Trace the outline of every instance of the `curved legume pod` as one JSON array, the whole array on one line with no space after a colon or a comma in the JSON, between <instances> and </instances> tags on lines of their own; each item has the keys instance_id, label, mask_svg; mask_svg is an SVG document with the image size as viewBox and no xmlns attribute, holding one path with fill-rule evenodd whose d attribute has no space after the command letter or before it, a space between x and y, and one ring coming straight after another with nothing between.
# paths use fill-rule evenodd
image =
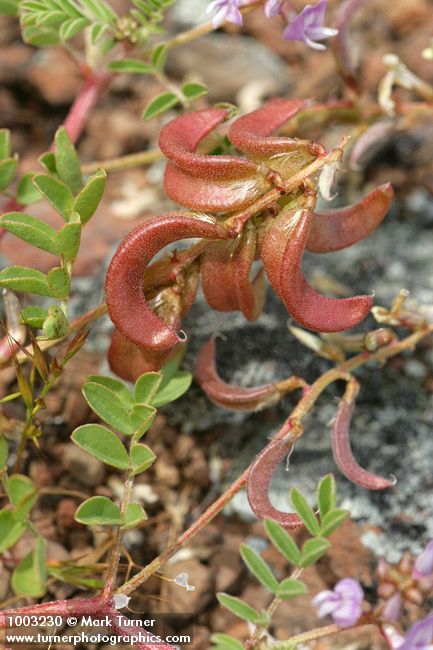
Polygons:
<instances>
[{"instance_id":1,"label":"curved legume pod","mask_svg":"<svg viewBox=\"0 0 433 650\"><path fill-rule=\"evenodd\" d=\"M251 283L249 277L255 255L257 238L254 226L248 222L241 236L234 241L225 241L211 242L203 254L201 264L202 286L206 300L211 307L219 311L241 311L247 319L251 321L256 320L263 308L266 288L262 270Z\"/></svg>"},{"instance_id":2,"label":"curved legume pod","mask_svg":"<svg viewBox=\"0 0 433 650\"><path fill-rule=\"evenodd\" d=\"M258 456L252 466L247 479L247 495L250 506L256 516L260 519L271 519L285 528L292 529L302 526L303 522L297 514L284 512L279 510L272 505L269 498L269 489L272 478L278 466L291 452L294 446L295 438L289 436L283 439L272 441Z\"/></svg>"},{"instance_id":3,"label":"curved legume pod","mask_svg":"<svg viewBox=\"0 0 433 650\"><path fill-rule=\"evenodd\" d=\"M308 283L302 271L301 264L312 218L312 212L306 209L302 209L293 214L293 210L286 211L287 226L290 230L282 256L283 241L278 242L276 253L273 259L271 254L264 254L267 235L262 246L262 257L266 271L272 283L276 285L278 291L290 315L299 323L308 329L321 332L333 332L342 331L353 327L362 321L368 314L372 305L372 296L357 296L349 298L336 299L323 296L316 292ZM284 210L278 221L278 227L280 231L284 223Z\"/></svg>"},{"instance_id":4,"label":"curved legume pod","mask_svg":"<svg viewBox=\"0 0 433 650\"><path fill-rule=\"evenodd\" d=\"M193 214L174 212L149 219L129 233L117 250L110 264L107 274L105 289L107 306L110 317L117 329L127 338L138 346L156 350L168 350L182 340L175 330L169 326L152 311L145 297L142 286L143 276L148 264L157 252L167 245L179 239L197 237L212 239L225 238L229 236L223 225L210 218L200 218Z\"/></svg>"},{"instance_id":5,"label":"curved legume pod","mask_svg":"<svg viewBox=\"0 0 433 650\"><path fill-rule=\"evenodd\" d=\"M377 228L386 215L391 205L394 194L390 182L376 188L360 201L352 205L333 210L315 211L313 215L306 245L307 250L314 253L324 253L336 251L347 247L363 239Z\"/></svg>"},{"instance_id":6,"label":"curved legume pod","mask_svg":"<svg viewBox=\"0 0 433 650\"><path fill-rule=\"evenodd\" d=\"M340 402L338 408L333 427L332 444L333 456L337 466L345 477L357 485L364 488L372 490L381 490L391 487L395 484L395 480L390 480L371 473L359 466L353 455L350 443L349 434L350 424L354 406L354 401L348 402L343 398Z\"/></svg>"},{"instance_id":7,"label":"curved legume pod","mask_svg":"<svg viewBox=\"0 0 433 650\"><path fill-rule=\"evenodd\" d=\"M163 350L151 350L140 347L125 338L116 328L112 337L108 355L110 369L123 379L134 382L142 373L159 370L166 363L182 343L177 344L174 348ZM177 284L159 291L154 299L148 302L155 304L154 311L158 317L174 330L178 330L181 324L181 320L191 308L197 293L199 278L198 265L195 261L180 277Z\"/></svg>"},{"instance_id":8,"label":"curved legume pod","mask_svg":"<svg viewBox=\"0 0 433 650\"><path fill-rule=\"evenodd\" d=\"M270 283L276 294L281 297L280 282L280 271L288 238L292 236L293 230L298 222L298 211L295 209L290 210L284 209L275 217L269 217L264 225L261 239L260 256L263 262L265 271Z\"/></svg>"},{"instance_id":9,"label":"curved legume pod","mask_svg":"<svg viewBox=\"0 0 433 650\"><path fill-rule=\"evenodd\" d=\"M271 136L271 134L310 103L306 100L293 99L289 100L277 98L267 103L264 107L243 116L234 121L230 128L228 136L230 141L240 150L257 157L268 157L280 153L286 153L303 145L310 144L298 140L280 136Z\"/></svg>"},{"instance_id":10,"label":"curved legume pod","mask_svg":"<svg viewBox=\"0 0 433 650\"><path fill-rule=\"evenodd\" d=\"M134 382L145 372L158 371L161 367L167 363L170 357L178 347L177 345L169 350L151 350L140 347L126 339L116 328L112 336L108 357L109 366L114 373L124 380Z\"/></svg>"},{"instance_id":11,"label":"curved legume pod","mask_svg":"<svg viewBox=\"0 0 433 650\"><path fill-rule=\"evenodd\" d=\"M216 369L215 360L215 337L212 337L202 348L198 356L196 366L196 374L197 380L202 389L212 402L227 409L234 410L259 411L270 406L279 401L282 393L275 384L267 384L252 388L248 388L233 386L223 381L219 376Z\"/></svg>"},{"instance_id":12,"label":"curved legume pod","mask_svg":"<svg viewBox=\"0 0 433 650\"><path fill-rule=\"evenodd\" d=\"M196 148L201 140L228 117L227 110L219 108L209 108L183 115L173 120L162 128L159 138L159 146L168 159L187 172L199 177L214 180L238 179L247 178L255 174L257 170L257 164L244 158L230 155L209 155L197 153Z\"/></svg>"},{"instance_id":13,"label":"curved legume pod","mask_svg":"<svg viewBox=\"0 0 433 650\"><path fill-rule=\"evenodd\" d=\"M261 173L256 173L247 178L220 179L210 180L185 171L174 163L168 162L166 168L164 178L164 191L172 201L191 209L213 212L218 212L222 211L229 212L245 208L252 204L272 186ZM218 159L223 156L214 156Z\"/></svg>"}]
</instances>

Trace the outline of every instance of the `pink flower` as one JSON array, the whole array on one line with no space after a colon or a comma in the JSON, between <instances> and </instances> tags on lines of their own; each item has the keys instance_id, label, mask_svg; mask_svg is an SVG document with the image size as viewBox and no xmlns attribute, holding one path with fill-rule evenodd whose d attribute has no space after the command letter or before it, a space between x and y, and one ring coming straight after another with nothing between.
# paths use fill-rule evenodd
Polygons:
<instances>
[{"instance_id":1,"label":"pink flower","mask_svg":"<svg viewBox=\"0 0 433 650\"><path fill-rule=\"evenodd\" d=\"M240 0L213 0L207 7L206 13L216 12L212 20L214 28L217 28L227 21L241 26L243 22L239 8L240 4Z\"/></svg>"},{"instance_id":2,"label":"pink flower","mask_svg":"<svg viewBox=\"0 0 433 650\"><path fill-rule=\"evenodd\" d=\"M350 578L346 578L339 581L335 586L333 591L327 590L316 595L312 602L317 609L317 613L319 617L324 617L330 614L332 616L334 623L344 628L350 627L356 623L361 615L362 611L362 603L364 594L360 584L357 580Z\"/></svg>"},{"instance_id":3,"label":"pink flower","mask_svg":"<svg viewBox=\"0 0 433 650\"><path fill-rule=\"evenodd\" d=\"M317 50L324 50L327 48L322 44L315 41L326 39L336 35L338 30L323 26L327 4L327 0L320 0L316 5L306 5L302 11L290 22L284 32L284 38L288 40L302 40L310 47Z\"/></svg>"},{"instance_id":4,"label":"pink flower","mask_svg":"<svg viewBox=\"0 0 433 650\"><path fill-rule=\"evenodd\" d=\"M433 540L427 544L425 549L417 558L415 562L412 574L413 578L419 579L431 576L433 573Z\"/></svg>"},{"instance_id":5,"label":"pink flower","mask_svg":"<svg viewBox=\"0 0 433 650\"><path fill-rule=\"evenodd\" d=\"M384 605L382 612L382 617L386 620L391 621L395 621L401 619L402 609L402 601L400 593L396 592L392 597L388 599Z\"/></svg>"}]
</instances>

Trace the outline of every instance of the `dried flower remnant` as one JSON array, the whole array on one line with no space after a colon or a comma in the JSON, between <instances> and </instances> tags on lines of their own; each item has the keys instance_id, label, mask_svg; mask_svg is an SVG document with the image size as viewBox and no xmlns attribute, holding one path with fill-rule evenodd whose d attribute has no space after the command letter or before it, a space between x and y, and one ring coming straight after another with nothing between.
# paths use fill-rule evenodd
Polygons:
<instances>
[{"instance_id":1,"label":"dried flower remnant","mask_svg":"<svg viewBox=\"0 0 433 650\"><path fill-rule=\"evenodd\" d=\"M392 98L392 93L394 84L408 90L415 90L427 101L433 101L433 87L429 84L417 76L394 54L385 54L383 57L383 62L388 69L387 72L380 82L378 90L378 101L384 112L391 116L395 115L395 102Z\"/></svg>"},{"instance_id":2,"label":"dried flower remnant","mask_svg":"<svg viewBox=\"0 0 433 650\"><path fill-rule=\"evenodd\" d=\"M306 5L303 9L289 24L284 31L284 38L287 40L299 40L303 41L310 47L317 50L325 50L326 46L316 41L328 39L338 34L338 30L323 26L327 5L327 0L320 0L316 5Z\"/></svg>"},{"instance_id":3,"label":"dried flower remnant","mask_svg":"<svg viewBox=\"0 0 433 650\"><path fill-rule=\"evenodd\" d=\"M332 591L330 590L323 591L316 595L312 602L317 609L317 613L319 617L324 617L330 614L335 624L343 628L351 627L356 624L362 613L362 603L364 596L362 588L359 582L352 578L344 578L337 583Z\"/></svg>"},{"instance_id":4,"label":"dried flower remnant","mask_svg":"<svg viewBox=\"0 0 433 650\"><path fill-rule=\"evenodd\" d=\"M19 319L21 307L18 298L10 290L3 289L2 294L5 311L5 336L0 339L0 363L3 363L11 359L15 352L25 343L26 337L26 327L21 324Z\"/></svg>"}]
</instances>

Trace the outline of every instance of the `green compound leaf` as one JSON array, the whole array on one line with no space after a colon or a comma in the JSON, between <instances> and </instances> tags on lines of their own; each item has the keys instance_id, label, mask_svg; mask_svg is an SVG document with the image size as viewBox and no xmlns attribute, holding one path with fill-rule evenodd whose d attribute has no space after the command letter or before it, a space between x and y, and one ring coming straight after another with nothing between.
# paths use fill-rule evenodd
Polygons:
<instances>
[{"instance_id":1,"label":"green compound leaf","mask_svg":"<svg viewBox=\"0 0 433 650\"><path fill-rule=\"evenodd\" d=\"M227 609L240 618L248 621L256 625L265 623L263 613L259 612L255 609L240 599L229 595L225 593L218 593L217 596L218 601Z\"/></svg>"},{"instance_id":2,"label":"green compound leaf","mask_svg":"<svg viewBox=\"0 0 433 650\"><path fill-rule=\"evenodd\" d=\"M130 392L123 382L114 378L110 377L94 375L87 376L87 382L97 383L102 385L114 392L121 401L124 407L128 409L134 405L134 401Z\"/></svg>"},{"instance_id":3,"label":"green compound leaf","mask_svg":"<svg viewBox=\"0 0 433 650\"><path fill-rule=\"evenodd\" d=\"M151 57L151 62L155 69L161 72L164 68L167 60L168 52L168 47L165 43L161 43L156 45L152 52Z\"/></svg>"},{"instance_id":4,"label":"green compound leaf","mask_svg":"<svg viewBox=\"0 0 433 650\"><path fill-rule=\"evenodd\" d=\"M8 445L6 439L2 433L0 433L0 472L4 470L6 466L8 457Z\"/></svg>"},{"instance_id":5,"label":"green compound leaf","mask_svg":"<svg viewBox=\"0 0 433 650\"><path fill-rule=\"evenodd\" d=\"M26 524L21 520L16 518L12 510L4 509L0 511L0 554L14 545L24 532L26 529Z\"/></svg>"},{"instance_id":6,"label":"green compound leaf","mask_svg":"<svg viewBox=\"0 0 433 650\"><path fill-rule=\"evenodd\" d=\"M22 37L25 42L36 47L46 47L56 45L59 43L59 38L57 30L53 28L43 28L30 25L24 28L25 20L25 16L21 17L22 31Z\"/></svg>"},{"instance_id":7,"label":"green compound leaf","mask_svg":"<svg viewBox=\"0 0 433 650\"><path fill-rule=\"evenodd\" d=\"M153 401L153 405L157 408L166 404L174 401L183 395L190 387L192 380L192 375L185 371L179 371L167 384L162 383L161 387Z\"/></svg>"},{"instance_id":8,"label":"green compound leaf","mask_svg":"<svg viewBox=\"0 0 433 650\"><path fill-rule=\"evenodd\" d=\"M142 114L142 118L147 121L157 116L162 114L179 103L180 99L172 92L166 92L159 95L152 100L147 106Z\"/></svg>"},{"instance_id":9,"label":"green compound leaf","mask_svg":"<svg viewBox=\"0 0 433 650\"><path fill-rule=\"evenodd\" d=\"M208 90L206 86L198 83L187 83L182 86L182 91L185 97L190 101L198 98L207 94Z\"/></svg>"},{"instance_id":10,"label":"green compound leaf","mask_svg":"<svg viewBox=\"0 0 433 650\"><path fill-rule=\"evenodd\" d=\"M63 22L60 26L59 32L59 36L62 41L66 41L73 37L80 32L90 24L87 18L77 17Z\"/></svg>"},{"instance_id":11,"label":"green compound leaf","mask_svg":"<svg viewBox=\"0 0 433 650\"><path fill-rule=\"evenodd\" d=\"M140 404L152 405L152 404L159 387L162 381L162 374L159 372L149 372L140 376L135 383L134 393L135 401Z\"/></svg>"},{"instance_id":12,"label":"green compound leaf","mask_svg":"<svg viewBox=\"0 0 433 650\"><path fill-rule=\"evenodd\" d=\"M329 549L331 545L329 541L323 538L314 538L305 542L302 549L302 555L300 563L300 567L304 568L313 564L324 555L325 552Z\"/></svg>"},{"instance_id":13,"label":"green compound leaf","mask_svg":"<svg viewBox=\"0 0 433 650\"><path fill-rule=\"evenodd\" d=\"M128 530L136 527L148 518L143 508L137 502L133 502L128 505L128 507L125 518L125 522L122 526L122 530Z\"/></svg>"},{"instance_id":14,"label":"green compound leaf","mask_svg":"<svg viewBox=\"0 0 433 650\"><path fill-rule=\"evenodd\" d=\"M48 285L46 276L40 272L26 267L16 266L11 266L0 272L0 287L20 292L24 292L33 293L39 295L55 297L51 289Z\"/></svg>"},{"instance_id":15,"label":"green compound leaf","mask_svg":"<svg viewBox=\"0 0 433 650\"><path fill-rule=\"evenodd\" d=\"M82 225L88 222L95 212L102 198L106 184L106 172L102 169L96 172L88 178L84 186L75 199L72 209L79 214Z\"/></svg>"},{"instance_id":16,"label":"green compound leaf","mask_svg":"<svg viewBox=\"0 0 433 650\"><path fill-rule=\"evenodd\" d=\"M267 563L250 547L243 544L240 548L240 553L242 558L249 570L263 586L273 593L277 593L279 586L278 582Z\"/></svg>"},{"instance_id":17,"label":"green compound leaf","mask_svg":"<svg viewBox=\"0 0 433 650\"><path fill-rule=\"evenodd\" d=\"M60 300L64 300L68 298L69 294L70 286L70 276L64 268L59 267L55 267L48 272L46 279L52 296Z\"/></svg>"},{"instance_id":18,"label":"green compound leaf","mask_svg":"<svg viewBox=\"0 0 433 650\"><path fill-rule=\"evenodd\" d=\"M54 155L55 159L56 170L59 177L69 188L73 194L79 193L83 185L80 162L74 146L71 141L64 127L60 127L55 136L56 151Z\"/></svg>"},{"instance_id":19,"label":"green compound leaf","mask_svg":"<svg viewBox=\"0 0 433 650\"><path fill-rule=\"evenodd\" d=\"M277 549L289 562L295 566L299 566L301 558L301 552L292 538L279 524L271 520L264 520L264 527L272 543Z\"/></svg>"},{"instance_id":20,"label":"green compound leaf","mask_svg":"<svg viewBox=\"0 0 433 650\"><path fill-rule=\"evenodd\" d=\"M0 161L0 192L7 188L14 177L17 169L18 162L18 158L11 158Z\"/></svg>"},{"instance_id":21,"label":"green compound leaf","mask_svg":"<svg viewBox=\"0 0 433 650\"><path fill-rule=\"evenodd\" d=\"M14 508L14 512L16 520L22 520L26 519L36 500L38 491L32 480L27 476L19 474L13 474L5 480L4 485L9 499Z\"/></svg>"},{"instance_id":22,"label":"green compound leaf","mask_svg":"<svg viewBox=\"0 0 433 650\"><path fill-rule=\"evenodd\" d=\"M126 435L132 435L135 431L128 409L117 393L101 383L87 381L83 386L82 391L87 402L94 412L103 420L115 429Z\"/></svg>"},{"instance_id":23,"label":"green compound leaf","mask_svg":"<svg viewBox=\"0 0 433 650\"><path fill-rule=\"evenodd\" d=\"M211 640L214 646L212 650L243 650L243 645L241 642L230 635L222 633L216 633L211 636Z\"/></svg>"},{"instance_id":24,"label":"green compound leaf","mask_svg":"<svg viewBox=\"0 0 433 650\"><path fill-rule=\"evenodd\" d=\"M33 171L22 176L18 185L17 192L17 198L18 202L22 205L28 205L33 204L41 200L42 198L40 191L37 189L33 183L33 179L36 175Z\"/></svg>"},{"instance_id":25,"label":"green compound leaf","mask_svg":"<svg viewBox=\"0 0 433 650\"><path fill-rule=\"evenodd\" d=\"M72 193L67 185L54 177L42 174L34 175L32 182L39 191L48 201L56 211L67 222L72 209L74 199Z\"/></svg>"},{"instance_id":26,"label":"green compound leaf","mask_svg":"<svg viewBox=\"0 0 433 650\"><path fill-rule=\"evenodd\" d=\"M278 588L277 595L281 600L286 600L303 595L308 594L308 589L306 585L303 581L296 579L291 578L287 578L281 582Z\"/></svg>"},{"instance_id":27,"label":"green compound leaf","mask_svg":"<svg viewBox=\"0 0 433 650\"><path fill-rule=\"evenodd\" d=\"M90 526L93 525L121 525L121 514L119 509L109 498L102 496L96 496L88 499L81 504L77 510L74 517L77 522Z\"/></svg>"},{"instance_id":28,"label":"green compound leaf","mask_svg":"<svg viewBox=\"0 0 433 650\"><path fill-rule=\"evenodd\" d=\"M49 339L56 339L61 338L67 335L69 331L69 323L65 315L59 306L54 305L48 308L48 316L42 324L45 336Z\"/></svg>"},{"instance_id":29,"label":"green compound leaf","mask_svg":"<svg viewBox=\"0 0 433 650\"><path fill-rule=\"evenodd\" d=\"M58 255L58 247L56 239L56 231L43 221L33 216L17 212L10 212L1 216L0 221L0 227L30 244L55 255Z\"/></svg>"},{"instance_id":30,"label":"green compound leaf","mask_svg":"<svg viewBox=\"0 0 433 650\"><path fill-rule=\"evenodd\" d=\"M77 217L78 222L72 222L72 218L70 223L64 225L57 234L57 238L59 253L66 261L73 262L76 258L80 247L81 231L82 227L77 213L71 213Z\"/></svg>"},{"instance_id":31,"label":"green compound leaf","mask_svg":"<svg viewBox=\"0 0 433 650\"><path fill-rule=\"evenodd\" d=\"M333 533L350 515L350 514L347 510L335 508L327 513L322 520L321 525L321 536L327 537Z\"/></svg>"},{"instance_id":32,"label":"green compound leaf","mask_svg":"<svg viewBox=\"0 0 433 650\"><path fill-rule=\"evenodd\" d=\"M336 504L336 487L335 480L332 474L327 474L319 483L317 491L317 497L321 520L331 510L335 508Z\"/></svg>"},{"instance_id":33,"label":"green compound leaf","mask_svg":"<svg viewBox=\"0 0 433 650\"><path fill-rule=\"evenodd\" d=\"M312 535L316 535L320 534L320 526L314 512L303 495L296 488L292 488L290 492L290 498L297 512L303 521L307 529Z\"/></svg>"},{"instance_id":34,"label":"green compound leaf","mask_svg":"<svg viewBox=\"0 0 433 650\"><path fill-rule=\"evenodd\" d=\"M46 563L46 542L42 537L38 536L35 543L35 548L27 555L26 555L13 572L11 584L15 594L30 596L36 598L42 597L45 593L46 589L47 574Z\"/></svg>"},{"instance_id":35,"label":"green compound leaf","mask_svg":"<svg viewBox=\"0 0 433 650\"><path fill-rule=\"evenodd\" d=\"M108 66L111 71L138 74L153 74L155 71L153 66L138 59L127 58L122 60L113 62Z\"/></svg>"},{"instance_id":36,"label":"green compound leaf","mask_svg":"<svg viewBox=\"0 0 433 650\"><path fill-rule=\"evenodd\" d=\"M133 408L131 416L132 423L135 430L134 437L134 441L139 440L147 431L152 424L156 415L157 411L155 408L144 404L136 404Z\"/></svg>"},{"instance_id":37,"label":"green compound leaf","mask_svg":"<svg viewBox=\"0 0 433 650\"><path fill-rule=\"evenodd\" d=\"M46 152L40 156L38 160L41 165L45 168L48 173L53 174L57 174L56 167L56 162L54 153L50 152Z\"/></svg>"},{"instance_id":38,"label":"green compound leaf","mask_svg":"<svg viewBox=\"0 0 433 650\"><path fill-rule=\"evenodd\" d=\"M34 306L28 307L22 309L19 317L20 323L30 327L41 329L44 323L48 316L48 310L41 307Z\"/></svg>"},{"instance_id":39,"label":"green compound leaf","mask_svg":"<svg viewBox=\"0 0 433 650\"><path fill-rule=\"evenodd\" d=\"M153 463L156 459L156 456L150 448L146 445L139 443L133 445L131 449L131 461L134 472L132 472L136 475L148 469Z\"/></svg>"},{"instance_id":40,"label":"green compound leaf","mask_svg":"<svg viewBox=\"0 0 433 650\"><path fill-rule=\"evenodd\" d=\"M129 460L127 452L124 446L114 433L102 426L97 424L89 424L78 427L72 434L72 440L81 448L94 457L106 464L119 469L129 469Z\"/></svg>"}]
</instances>

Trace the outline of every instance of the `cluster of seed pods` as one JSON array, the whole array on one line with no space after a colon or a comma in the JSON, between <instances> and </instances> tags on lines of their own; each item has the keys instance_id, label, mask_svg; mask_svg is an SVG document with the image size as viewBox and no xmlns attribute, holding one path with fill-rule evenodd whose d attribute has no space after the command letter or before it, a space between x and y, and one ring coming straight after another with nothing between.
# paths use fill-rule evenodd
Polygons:
<instances>
[{"instance_id":1,"label":"cluster of seed pods","mask_svg":"<svg viewBox=\"0 0 433 650\"><path fill-rule=\"evenodd\" d=\"M109 314L116 328L109 356L112 368L124 378L133 379L141 372L159 368L184 337L180 330L181 320L194 301L199 275L206 299L212 308L222 311L241 311L249 321L256 319L263 308L265 288L264 270L274 290L281 298L291 316L307 329L323 332L341 331L353 327L366 317L372 305L371 295L337 299L321 296L308 283L301 269L304 250L319 253L335 251L357 242L375 229L384 217L392 200L392 188L388 185L380 186L355 205L328 211L315 211L302 202L302 187L297 193L286 196L281 191L281 199L261 211L259 202L266 193L282 185L312 161L326 153L321 145L311 141L274 135L282 125L311 105L303 100L274 99L262 108L234 120L228 132L228 140L241 154L206 154L199 151L204 141L229 115L226 108L211 108L182 115L166 125L160 133L160 147L168 159L164 181L165 192L173 200L190 210L168 213L148 219L129 234L121 244L111 261L106 280L106 297ZM151 263L153 257L167 245L185 238L202 238L202 242L191 247L190 252L167 255L162 261ZM243 221L241 229L233 227L235 216L249 210L249 218ZM252 263L260 259L264 267L250 280Z\"/></svg>"},{"instance_id":2,"label":"cluster of seed pods","mask_svg":"<svg viewBox=\"0 0 433 650\"><path fill-rule=\"evenodd\" d=\"M109 354L111 368L124 379L133 380L142 372L158 369L185 339L180 322L193 303L200 278L206 300L213 309L226 312L241 311L248 320L254 321L263 309L265 289L264 273L292 317L307 329L320 332L336 332L354 327L366 317L372 305L372 297L367 295L338 299L321 296L308 283L302 271L304 250L315 253L334 252L353 244L370 234L384 218L391 204L393 192L389 184L379 186L354 205L326 211L315 211L315 194L302 183L290 194L284 193L284 184L315 160L326 154L322 146L312 141L275 135L283 125L306 109L311 111L311 103L301 100L273 99L262 108L235 120L228 131L229 153L201 153L212 148L210 140L215 129L229 118L225 108L211 108L182 115L166 125L160 133L160 147L168 159L164 180L165 193L174 201L189 209L149 218L126 237L113 257L106 278L106 297L109 314L116 328ZM220 380L215 367L215 342L213 338L202 350L197 363L197 379L212 401L226 408L256 410L269 406L290 390L308 387L298 378L247 389L232 386ZM293 438L273 442L258 457L251 472L248 494L253 509L259 517L269 516L290 528L300 524L295 514L278 512L269 502L268 491L273 472L295 443ZM348 432L353 402L343 398L335 420L333 440L334 457L341 471L354 482L372 489L382 489L392 484L361 469L351 454ZM200 238L189 249L171 253L152 263L153 258L167 245L186 238ZM252 264L260 259L262 266L251 280ZM270 203L262 200L268 193L274 195L278 196Z\"/></svg>"}]
</instances>

